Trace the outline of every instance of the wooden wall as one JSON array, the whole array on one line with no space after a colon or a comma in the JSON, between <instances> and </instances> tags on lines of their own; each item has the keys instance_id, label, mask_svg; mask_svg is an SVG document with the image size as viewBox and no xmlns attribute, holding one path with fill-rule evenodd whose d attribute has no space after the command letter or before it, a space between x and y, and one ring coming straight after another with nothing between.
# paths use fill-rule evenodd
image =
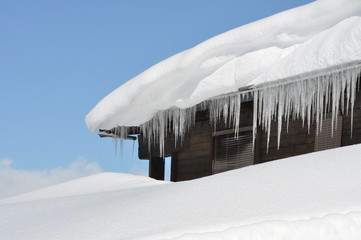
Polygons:
<instances>
[{"instance_id":1,"label":"wooden wall","mask_svg":"<svg viewBox=\"0 0 361 240\"><path fill-rule=\"evenodd\" d=\"M342 136L341 145L344 146L351 145L359 143L361 143L361 91L359 91L356 96L356 99L354 109L353 125L352 138L351 137L351 120L350 111L347 116L343 116L343 121Z\"/></svg>"},{"instance_id":2,"label":"wooden wall","mask_svg":"<svg viewBox=\"0 0 361 240\"><path fill-rule=\"evenodd\" d=\"M232 126L227 126L221 122L217 123L216 128L210 124L208 112L198 112L197 114L195 126L184 136L184 140L182 146L179 141L176 148L174 144L174 137L170 134L165 143L166 156L172 156L171 181L184 181L207 176L212 174L212 154L213 132L232 128ZM255 148L255 154L254 164L261 163L283 158L314 152L315 148L316 127L313 123L309 130L306 122L304 127L301 120L294 120L289 122L288 133L286 123L283 123L283 128L281 134L281 140L279 148L277 146L277 121L272 122L270 137L269 149L267 151L267 135L260 127L258 130ZM345 146L354 144L361 143L361 91L358 92L354 109L353 130L353 136L351 139L351 116L342 116L342 127L341 146ZM253 102L251 101L246 103L242 103L241 114L241 127L251 126L253 122ZM145 159L149 159L150 157L147 145L140 136L139 143L139 157ZM156 146L151 152L151 157L159 157L159 151Z\"/></svg>"},{"instance_id":3,"label":"wooden wall","mask_svg":"<svg viewBox=\"0 0 361 240\"><path fill-rule=\"evenodd\" d=\"M212 163L213 155L212 157L213 132L215 131L214 126L211 126L207 112L198 112L195 125L185 137L182 147L174 153L174 161L172 161L172 181L184 181L211 175L212 173ZM253 112L253 102L249 101L241 104L240 127L252 126ZM232 122L229 127L222 122L216 123L216 131L219 131L232 128Z\"/></svg>"},{"instance_id":4,"label":"wooden wall","mask_svg":"<svg viewBox=\"0 0 361 240\"><path fill-rule=\"evenodd\" d=\"M259 152L258 157L255 161L257 163L262 163L274 160L293 156L312 152L314 151L315 133L315 126L316 125L312 124L309 131L306 123L305 127L300 119L294 121L290 121L288 129L288 133L286 123L284 123L282 128L281 135L281 139L279 149L277 146L277 121L273 122L271 127L269 147L267 153L267 135L263 130L259 129L258 139L256 139L258 148L255 150Z\"/></svg>"},{"instance_id":5,"label":"wooden wall","mask_svg":"<svg viewBox=\"0 0 361 240\"><path fill-rule=\"evenodd\" d=\"M175 181L181 181L193 179L202 177L207 176L212 174L212 129L210 125L209 120L205 120L201 121L196 121L195 126L191 131L185 138L182 147L177 154L176 161L172 161L173 168L177 168L176 177L173 173L172 180Z\"/></svg>"}]
</instances>

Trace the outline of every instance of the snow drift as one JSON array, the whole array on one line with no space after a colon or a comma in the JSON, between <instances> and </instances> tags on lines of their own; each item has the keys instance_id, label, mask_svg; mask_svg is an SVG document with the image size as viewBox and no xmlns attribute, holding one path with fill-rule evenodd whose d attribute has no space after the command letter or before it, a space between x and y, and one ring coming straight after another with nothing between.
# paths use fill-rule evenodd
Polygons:
<instances>
[{"instance_id":1,"label":"snow drift","mask_svg":"<svg viewBox=\"0 0 361 240\"><path fill-rule=\"evenodd\" d=\"M358 72L361 61L361 2L357 0L319 0L310 4L280 13L270 17L240 27L210 39L190 49L169 58L157 64L129 81L111 93L98 103L86 117L87 126L91 132L100 129L110 129L120 126L138 126L143 124L144 132L155 123L145 124L160 112L175 109L187 109L218 95L236 92L241 88L261 89L268 83L282 84L287 82L325 76L334 77L335 70L339 72L346 69L355 68ZM172 119L163 117L162 121L172 121L175 117L182 124L182 116L187 114L185 110ZM164 126L155 126L160 130ZM266 115L272 115L271 110Z\"/></svg>"},{"instance_id":2,"label":"snow drift","mask_svg":"<svg viewBox=\"0 0 361 240\"><path fill-rule=\"evenodd\" d=\"M347 239L361 239L361 159L361 144L331 150L304 155L252 166L186 182L172 183L164 183L144 177L135 177L123 174L105 173L95 175L24 195L0 200L0 230L2 239L51 239L58 240L67 239L92 240L107 239L111 240L130 239L176 239L180 240L201 239L247 239L251 240L296 239Z\"/></svg>"}]
</instances>

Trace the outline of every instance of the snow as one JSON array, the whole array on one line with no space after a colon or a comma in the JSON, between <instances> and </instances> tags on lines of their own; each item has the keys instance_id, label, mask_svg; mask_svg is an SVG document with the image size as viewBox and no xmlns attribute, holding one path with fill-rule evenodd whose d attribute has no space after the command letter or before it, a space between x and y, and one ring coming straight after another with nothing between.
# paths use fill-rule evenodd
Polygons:
<instances>
[{"instance_id":1,"label":"snow","mask_svg":"<svg viewBox=\"0 0 361 240\"><path fill-rule=\"evenodd\" d=\"M184 113L183 109L191 108L206 100L219 95L234 92L243 87L250 87L254 89L261 89L268 83L275 83L279 84L293 80L308 79L317 76L327 76L335 70L343 70L361 64L361 0L319 0L307 5L286 11L264 19L237 28L210 39L194 47L169 58L155 65L127 82L100 101L86 117L87 126L91 132L100 129L110 129L120 126L129 126L152 125L149 121L162 111L180 111L177 118ZM163 123L151 132L160 132L165 123ZM159 138L162 146L162 137L155 134L155 138ZM179 125L178 128L186 128L190 126ZM170 118L164 118L163 122L170 121ZM147 126L143 126L144 131L148 131ZM181 130L178 135L184 135Z\"/></svg>"},{"instance_id":2,"label":"snow","mask_svg":"<svg viewBox=\"0 0 361 240\"><path fill-rule=\"evenodd\" d=\"M162 184L167 183L163 181L154 181L151 179L140 176L118 173L101 173L81 178L41 189L42 190L33 191L30 193L26 193L20 194L14 197L8 198L1 202L6 202L11 200L11 203L25 201L23 200L29 201L52 198L72 196L87 194L98 193L110 191L122 190L147 186Z\"/></svg>"},{"instance_id":3,"label":"snow","mask_svg":"<svg viewBox=\"0 0 361 240\"><path fill-rule=\"evenodd\" d=\"M7 197L13 196L32 191L50 186L82 177L99 173L103 171L97 163L93 162L88 162L84 157L78 157L66 167L59 167L43 170L30 170L20 169L16 167L16 162L8 158L0 159L0 199Z\"/></svg>"},{"instance_id":4,"label":"snow","mask_svg":"<svg viewBox=\"0 0 361 240\"><path fill-rule=\"evenodd\" d=\"M0 230L2 239L39 239L49 239L60 240L64 239L93 240L106 239L110 240L129 239L179 239L183 240L196 239L247 239L251 240L296 239L361 239L361 159L361 144L331 150L313 153L243 168L195 180L176 183L162 182L143 177L124 174L102 173L22 195L0 200Z\"/></svg>"}]
</instances>

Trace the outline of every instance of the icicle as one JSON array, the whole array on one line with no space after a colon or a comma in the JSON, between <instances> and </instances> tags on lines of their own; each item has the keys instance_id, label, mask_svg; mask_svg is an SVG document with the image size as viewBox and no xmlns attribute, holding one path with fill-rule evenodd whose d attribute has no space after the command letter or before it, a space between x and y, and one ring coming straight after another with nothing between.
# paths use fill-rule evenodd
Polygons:
<instances>
[{"instance_id":1,"label":"icicle","mask_svg":"<svg viewBox=\"0 0 361 240\"><path fill-rule=\"evenodd\" d=\"M350 100L348 99L346 100L351 102L351 137L352 139L353 129L353 112L356 95L356 88L357 82L361 82L356 80L358 80L358 77L361 70L361 67L360 67L356 69L353 69L354 71L350 73L349 79L350 77L351 81L351 95Z\"/></svg>"},{"instance_id":2,"label":"icicle","mask_svg":"<svg viewBox=\"0 0 361 240\"><path fill-rule=\"evenodd\" d=\"M271 121L277 120L278 125L277 130L278 148L280 144L280 138L283 120L287 120L287 130L290 116L294 119L301 118L304 127L307 122L308 131L310 131L312 121L316 123L320 132L322 128L322 120L326 117L326 113L330 110L332 119L332 135L337 126L337 118L340 113L348 112L349 105L351 109L351 119L353 119L353 111L356 92L357 76L361 69L360 66L347 68L327 74L317 76L310 78L296 80L282 85L268 86L253 91L258 92L257 97L259 98L255 102L254 111L258 113L258 125L261 125L264 130L267 134L267 152L269 147Z\"/></svg>"},{"instance_id":3,"label":"icicle","mask_svg":"<svg viewBox=\"0 0 361 240\"><path fill-rule=\"evenodd\" d=\"M282 124L284 113L285 96L285 92L282 86L282 90L278 92L277 99L278 107L278 111L277 115L278 117L277 121L278 123L277 136L277 147L279 150L280 142L281 132L282 128Z\"/></svg>"},{"instance_id":4,"label":"icicle","mask_svg":"<svg viewBox=\"0 0 361 240\"><path fill-rule=\"evenodd\" d=\"M149 152L157 142L161 156L164 155L164 145L169 131L173 132L175 144L183 142L185 135L195 123L195 117L197 110L208 110L210 115L210 121L216 131L218 121L223 121L226 127L231 125L237 138L240 124L241 104L242 101L247 101L249 96L253 97L254 102L253 123L253 150L254 148L258 125L267 133L267 153L269 148L271 124L273 121L277 121L277 148L280 146L283 121L287 123L287 133L289 126L289 120L301 119L304 127L307 122L308 131L310 131L312 123L316 123L318 131L322 131L322 120L325 119L327 112L331 112L332 118L332 132L337 126L337 118L341 112L343 114L348 114L350 107L351 121L351 135L352 137L353 111L357 88L359 87L357 79L361 69L361 64L331 72L319 74L315 76L296 79L296 78L285 79L263 86L241 92L236 92L212 98L190 108L182 109L174 107L166 110L157 112L151 120L145 123L140 126L140 131L148 145ZM114 128L114 133L115 139L126 139L128 135L128 128L123 126Z\"/></svg>"},{"instance_id":5,"label":"icicle","mask_svg":"<svg viewBox=\"0 0 361 240\"><path fill-rule=\"evenodd\" d=\"M234 100L236 101L235 104L235 110L233 114L234 129L235 133L235 137L238 138L240 122L241 104L241 95L237 94Z\"/></svg>"},{"instance_id":6,"label":"icicle","mask_svg":"<svg viewBox=\"0 0 361 240\"><path fill-rule=\"evenodd\" d=\"M255 142L257 134L257 121L258 105L258 92L256 89L253 94L253 98L254 100L253 104L254 108L253 113L253 140L252 151L254 151L255 147Z\"/></svg>"}]
</instances>

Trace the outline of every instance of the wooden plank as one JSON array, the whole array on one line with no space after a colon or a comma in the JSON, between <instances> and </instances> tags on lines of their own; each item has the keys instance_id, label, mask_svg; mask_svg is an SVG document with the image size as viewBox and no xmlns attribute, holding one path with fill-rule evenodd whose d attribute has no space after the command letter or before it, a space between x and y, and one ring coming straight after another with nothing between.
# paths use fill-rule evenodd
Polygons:
<instances>
[{"instance_id":1,"label":"wooden plank","mask_svg":"<svg viewBox=\"0 0 361 240\"><path fill-rule=\"evenodd\" d=\"M337 120L337 128L332 130L332 120L331 118L327 118L323 120L322 121L322 128L321 132L319 132L320 126L317 126L316 131L319 134L315 136L315 140L314 151L318 151L330 149L339 147L341 146L342 132L342 118L340 115Z\"/></svg>"},{"instance_id":2,"label":"wooden plank","mask_svg":"<svg viewBox=\"0 0 361 240\"><path fill-rule=\"evenodd\" d=\"M268 152L266 151L268 150L262 150L262 154L261 160L262 162L266 162L283 158L290 157L295 155L295 147L293 146L290 146L286 147L280 147L279 149L275 148L270 148Z\"/></svg>"},{"instance_id":3,"label":"wooden plank","mask_svg":"<svg viewBox=\"0 0 361 240\"><path fill-rule=\"evenodd\" d=\"M189 172L203 172L208 174L209 176L211 173L211 162L210 158L206 157L199 157L199 158L179 159L178 160L178 173L177 171L178 178L183 175L188 173Z\"/></svg>"},{"instance_id":4,"label":"wooden plank","mask_svg":"<svg viewBox=\"0 0 361 240\"><path fill-rule=\"evenodd\" d=\"M157 180L164 180L165 164L164 158L154 157L152 157L149 162L149 177L153 178Z\"/></svg>"},{"instance_id":5,"label":"wooden plank","mask_svg":"<svg viewBox=\"0 0 361 240\"><path fill-rule=\"evenodd\" d=\"M234 129L226 129L228 130L223 130L217 131L212 133L212 136L217 136L229 134L233 134L235 132ZM253 126L248 126L244 127L240 127L238 132L252 131L253 130Z\"/></svg>"},{"instance_id":6,"label":"wooden plank","mask_svg":"<svg viewBox=\"0 0 361 240\"><path fill-rule=\"evenodd\" d=\"M315 147L314 143L310 143L306 144L303 144L295 146L295 150L294 154L297 155L299 155L313 152L314 150L314 145Z\"/></svg>"},{"instance_id":7,"label":"wooden plank","mask_svg":"<svg viewBox=\"0 0 361 240\"><path fill-rule=\"evenodd\" d=\"M178 181L178 153L176 152L175 151L172 155L171 164L171 168L170 181L174 182Z\"/></svg>"}]
</instances>

